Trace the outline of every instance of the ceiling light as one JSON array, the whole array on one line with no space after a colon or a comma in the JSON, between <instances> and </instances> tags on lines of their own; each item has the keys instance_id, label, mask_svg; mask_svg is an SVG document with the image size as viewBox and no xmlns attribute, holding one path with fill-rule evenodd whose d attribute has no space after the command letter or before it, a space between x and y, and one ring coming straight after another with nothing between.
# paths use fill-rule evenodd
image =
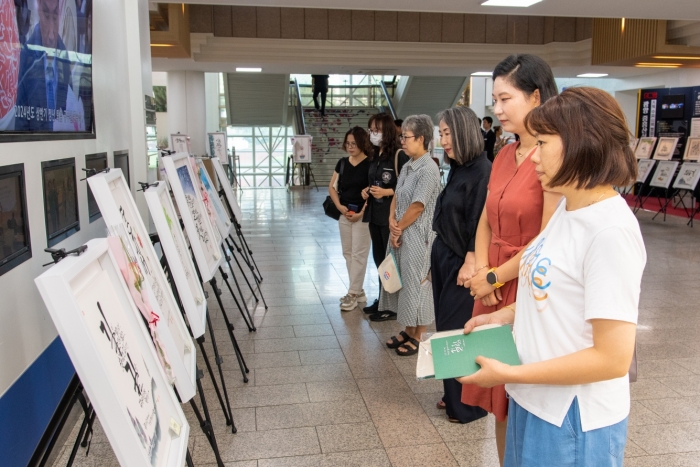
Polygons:
<instances>
[{"instance_id":1,"label":"ceiling light","mask_svg":"<svg viewBox=\"0 0 700 467\"><path fill-rule=\"evenodd\" d=\"M472 76L476 76L491 77L493 74L493 72L483 71L479 71L481 72L475 72L470 75Z\"/></svg>"},{"instance_id":2,"label":"ceiling light","mask_svg":"<svg viewBox=\"0 0 700 467\"><path fill-rule=\"evenodd\" d=\"M583 73L585 74L580 74L576 76L579 78L599 78L608 76L608 74L606 73Z\"/></svg>"},{"instance_id":3,"label":"ceiling light","mask_svg":"<svg viewBox=\"0 0 700 467\"><path fill-rule=\"evenodd\" d=\"M685 56L655 56L652 58L657 59L661 59L680 60L700 60L700 56L689 57Z\"/></svg>"},{"instance_id":4,"label":"ceiling light","mask_svg":"<svg viewBox=\"0 0 700 467\"><path fill-rule=\"evenodd\" d=\"M151 44L151 47L171 47L174 45L170 44Z\"/></svg>"},{"instance_id":5,"label":"ceiling light","mask_svg":"<svg viewBox=\"0 0 700 467\"><path fill-rule=\"evenodd\" d=\"M236 72L261 72L262 70L262 68L253 68L237 67L236 70Z\"/></svg>"},{"instance_id":6,"label":"ceiling light","mask_svg":"<svg viewBox=\"0 0 700 467\"><path fill-rule=\"evenodd\" d=\"M488 0L480 4L483 6L489 6L512 7L528 7L534 4L541 2L543 0Z\"/></svg>"},{"instance_id":7,"label":"ceiling light","mask_svg":"<svg viewBox=\"0 0 700 467\"><path fill-rule=\"evenodd\" d=\"M674 64L652 63L637 63L634 67L653 68L678 68L683 65L679 64Z\"/></svg>"}]
</instances>

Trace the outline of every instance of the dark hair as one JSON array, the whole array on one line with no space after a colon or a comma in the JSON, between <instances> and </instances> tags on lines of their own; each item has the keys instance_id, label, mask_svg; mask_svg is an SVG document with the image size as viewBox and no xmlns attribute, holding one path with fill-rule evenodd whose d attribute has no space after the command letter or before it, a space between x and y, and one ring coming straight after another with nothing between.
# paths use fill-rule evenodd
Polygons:
<instances>
[{"instance_id":1,"label":"dark hair","mask_svg":"<svg viewBox=\"0 0 700 467\"><path fill-rule=\"evenodd\" d=\"M380 150L377 155L380 159L385 160L390 157L394 157L395 153L400 147L398 141L398 136L394 120L391 116L385 113L379 113L371 116L367 126L371 128L373 122L382 133L382 140Z\"/></svg>"},{"instance_id":2,"label":"dark hair","mask_svg":"<svg viewBox=\"0 0 700 467\"><path fill-rule=\"evenodd\" d=\"M454 162L458 165L462 165L472 160L481 154L484 149L484 139L481 133L476 114L467 107L460 106L447 109L440 112L435 119L439 122L443 121L450 130L451 138L451 143L454 155Z\"/></svg>"},{"instance_id":3,"label":"dark hair","mask_svg":"<svg viewBox=\"0 0 700 467\"><path fill-rule=\"evenodd\" d=\"M514 54L509 56L498 64L494 70L492 77L494 81L499 77L501 77L521 91L525 93L528 97L538 90L540 95L540 104L557 95L558 91L554 77L550 67L544 60L537 56L528 54Z\"/></svg>"},{"instance_id":4,"label":"dark hair","mask_svg":"<svg viewBox=\"0 0 700 467\"><path fill-rule=\"evenodd\" d=\"M498 133L498 131L502 129L502 126L498 125L493 127L494 133Z\"/></svg>"},{"instance_id":5,"label":"dark hair","mask_svg":"<svg viewBox=\"0 0 700 467\"><path fill-rule=\"evenodd\" d=\"M487 122L491 125L493 124L493 119L491 117L487 116L486 116L482 119Z\"/></svg>"},{"instance_id":6,"label":"dark hair","mask_svg":"<svg viewBox=\"0 0 700 467\"><path fill-rule=\"evenodd\" d=\"M403 123L403 119L395 119L394 122L395 126L400 126L398 127L402 126Z\"/></svg>"},{"instance_id":7,"label":"dark hair","mask_svg":"<svg viewBox=\"0 0 700 467\"><path fill-rule=\"evenodd\" d=\"M369 139L367 131L359 126L355 126L346 132L343 143L342 149L347 152L346 145L348 136L351 135L354 137L357 147L371 160L373 157L373 148Z\"/></svg>"},{"instance_id":8,"label":"dark hair","mask_svg":"<svg viewBox=\"0 0 700 467\"><path fill-rule=\"evenodd\" d=\"M482 119L480 118L478 118L479 125L483 124L482 123Z\"/></svg>"},{"instance_id":9,"label":"dark hair","mask_svg":"<svg viewBox=\"0 0 700 467\"><path fill-rule=\"evenodd\" d=\"M630 134L623 111L615 99L605 91L589 87L571 87L531 111L525 118L525 126L532 134L560 135L563 145L563 157L561 166L548 185L552 188L563 185L576 184L577 189L590 189L602 185L626 186L636 179L637 171L636 159L629 145Z\"/></svg>"}]
</instances>

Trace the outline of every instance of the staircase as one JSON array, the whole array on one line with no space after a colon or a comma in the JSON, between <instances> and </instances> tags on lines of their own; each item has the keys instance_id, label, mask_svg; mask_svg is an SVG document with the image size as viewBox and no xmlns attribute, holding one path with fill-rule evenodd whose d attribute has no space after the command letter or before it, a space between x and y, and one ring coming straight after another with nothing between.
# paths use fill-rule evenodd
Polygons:
<instances>
[{"instance_id":1,"label":"staircase","mask_svg":"<svg viewBox=\"0 0 700 467\"><path fill-rule=\"evenodd\" d=\"M313 108L304 108L304 119L307 134L313 136L312 147L312 169L316 180L319 186L329 184L337 161L346 155L342 147L345 134L350 128L357 126L366 129L368 121L370 116L379 112L376 108L367 108L346 107L337 109L326 108L325 117L321 117L321 113Z\"/></svg>"}]
</instances>

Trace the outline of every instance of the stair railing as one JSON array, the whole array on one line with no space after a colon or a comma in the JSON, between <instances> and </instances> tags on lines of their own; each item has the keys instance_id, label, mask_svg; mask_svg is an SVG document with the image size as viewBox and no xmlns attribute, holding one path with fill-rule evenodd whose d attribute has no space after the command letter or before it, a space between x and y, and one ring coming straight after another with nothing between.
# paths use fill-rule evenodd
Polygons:
<instances>
[{"instance_id":1,"label":"stair railing","mask_svg":"<svg viewBox=\"0 0 700 467\"><path fill-rule=\"evenodd\" d=\"M301 100L301 93L299 84L296 78L290 84L292 94L292 103L294 111L295 128L296 134L301 135L306 135L306 128L304 116L303 108Z\"/></svg>"}]
</instances>

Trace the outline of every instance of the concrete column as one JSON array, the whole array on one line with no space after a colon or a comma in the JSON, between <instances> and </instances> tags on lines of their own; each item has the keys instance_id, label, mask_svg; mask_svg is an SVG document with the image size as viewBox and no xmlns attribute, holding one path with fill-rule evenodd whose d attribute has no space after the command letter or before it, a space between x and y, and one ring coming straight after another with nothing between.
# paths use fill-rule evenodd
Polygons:
<instances>
[{"instance_id":1,"label":"concrete column","mask_svg":"<svg viewBox=\"0 0 700 467\"><path fill-rule=\"evenodd\" d=\"M206 151L206 98L204 73L195 71L179 71L175 72L168 72L167 81L168 119L169 132L187 134L191 139L192 152L196 155L204 155Z\"/></svg>"},{"instance_id":2,"label":"concrete column","mask_svg":"<svg viewBox=\"0 0 700 467\"><path fill-rule=\"evenodd\" d=\"M219 97L219 73L205 73L206 112L206 132L216 132L220 131Z\"/></svg>"}]
</instances>

